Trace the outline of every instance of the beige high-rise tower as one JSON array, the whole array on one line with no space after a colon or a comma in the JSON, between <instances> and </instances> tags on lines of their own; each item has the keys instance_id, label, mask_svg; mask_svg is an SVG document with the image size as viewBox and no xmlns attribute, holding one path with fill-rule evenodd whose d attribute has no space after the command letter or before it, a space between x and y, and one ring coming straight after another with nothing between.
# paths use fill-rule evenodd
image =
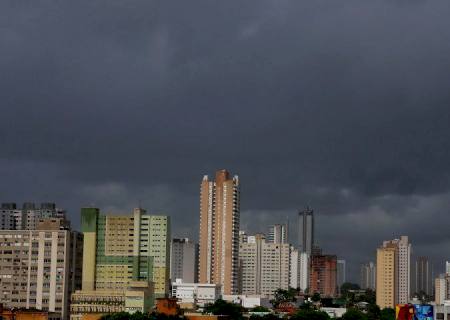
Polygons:
<instances>
[{"instance_id":1,"label":"beige high-rise tower","mask_svg":"<svg viewBox=\"0 0 450 320\"><path fill-rule=\"evenodd\" d=\"M206 283L221 284L223 294L236 294L238 290L238 280L239 229L240 211L240 201L239 180L238 176L230 177L229 171L223 170L216 171L215 181L211 181L208 176L204 176L201 184L200 199L200 224L199 247L199 283Z\"/></svg>"},{"instance_id":2,"label":"beige high-rise tower","mask_svg":"<svg viewBox=\"0 0 450 320\"><path fill-rule=\"evenodd\" d=\"M385 308L387 307L394 308L396 304L404 304L408 303L410 296L410 263L411 245L408 240L408 236L402 236L398 239L384 241L382 247L377 249L377 262L376 273L377 277L376 284L376 299L377 305L381 308Z\"/></svg>"}]
</instances>

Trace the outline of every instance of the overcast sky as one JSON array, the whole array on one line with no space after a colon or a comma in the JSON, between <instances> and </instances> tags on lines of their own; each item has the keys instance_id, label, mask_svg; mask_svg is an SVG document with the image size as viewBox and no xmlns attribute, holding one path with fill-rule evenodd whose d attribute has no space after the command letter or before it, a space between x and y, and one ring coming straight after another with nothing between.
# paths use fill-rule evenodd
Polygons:
<instances>
[{"instance_id":1,"label":"overcast sky","mask_svg":"<svg viewBox=\"0 0 450 320\"><path fill-rule=\"evenodd\" d=\"M127 0L27 1L3 0L0 7L0 202L51 201L68 210L73 223L79 227L79 207L95 204L105 212L128 213L139 204L152 213L172 216L174 236L198 238L199 187L202 176L224 168L241 177L241 227L249 232L266 231L269 224L289 219L292 225L297 222L297 211L308 205L315 209L317 240L326 253L335 253L350 264L350 280L358 281L358 264L375 258L375 250L383 240L402 235L410 235L415 255L430 255L440 272L444 259L450 259L450 63L450 0L375 0L169 1ZM297 239L292 227L291 240Z\"/></svg>"}]
</instances>

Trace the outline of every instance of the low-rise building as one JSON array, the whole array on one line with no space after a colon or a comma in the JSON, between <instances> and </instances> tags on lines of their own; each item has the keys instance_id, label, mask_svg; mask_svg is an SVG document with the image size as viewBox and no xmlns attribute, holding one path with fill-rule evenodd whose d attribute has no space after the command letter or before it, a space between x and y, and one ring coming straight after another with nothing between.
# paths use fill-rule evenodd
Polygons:
<instances>
[{"instance_id":1,"label":"low-rise building","mask_svg":"<svg viewBox=\"0 0 450 320\"><path fill-rule=\"evenodd\" d=\"M77 291L72 295L72 299L70 307L70 320L76 320L85 319L87 315L92 319L100 318L103 314L123 312L133 313L138 311L144 313L149 311L153 305L154 288L152 282L140 281L131 281L127 290L95 290L89 291L83 290Z\"/></svg>"},{"instance_id":2,"label":"low-rise building","mask_svg":"<svg viewBox=\"0 0 450 320\"><path fill-rule=\"evenodd\" d=\"M56 313L31 309L7 309L2 306L4 305L0 303L0 318L3 320L61 320L61 313Z\"/></svg>"},{"instance_id":3,"label":"low-rise building","mask_svg":"<svg viewBox=\"0 0 450 320\"><path fill-rule=\"evenodd\" d=\"M258 295L223 295L223 300L237 304L238 304L245 308L250 309L260 306L268 307L268 308L272 307L271 303L270 302L270 298L264 296Z\"/></svg>"},{"instance_id":4,"label":"low-rise building","mask_svg":"<svg viewBox=\"0 0 450 320\"><path fill-rule=\"evenodd\" d=\"M218 284L211 284L189 283L185 283L181 280L179 278L176 282L172 283L172 297L177 298L180 303L187 304L192 304L202 306L209 303L214 303L217 299L221 298L221 286Z\"/></svg>"}]
</instances>

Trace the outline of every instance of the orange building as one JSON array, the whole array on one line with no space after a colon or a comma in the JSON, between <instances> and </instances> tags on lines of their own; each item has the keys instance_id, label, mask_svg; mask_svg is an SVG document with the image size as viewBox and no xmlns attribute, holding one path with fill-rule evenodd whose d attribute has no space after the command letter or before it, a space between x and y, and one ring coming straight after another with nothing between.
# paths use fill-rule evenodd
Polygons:
<instances>
[{"instance_id":1,"label":"orange building","mask_svg":"<svg viewBox=\"0 0 450 320\"><path fill-rule=\"evenodd\" d=\"M225 170L220 170L216 172L215 180L211 181L208 176L205 175L201 183L200 206L199 263L199 283L221 284L224 295L238 294L238 281L237 277L238 271L240 206L240 201L239 180L238 176L231 177L229 172Z\"/></svg>"},{"instance_id":2,"label":"orange building","mask_svg":"<svg viewBox=\"0 0 450 320\"><path fill-rule=\"evenodd\" d=\"M337 292L337 281L336 277L337 273L337 257L334 255L313 255L311 258L310 283L310 291L313 293L320 293L322 297L332 297L336 296Z\"/></svg>"},{"instance_id":3,"label":"orange building","mask_svg":"<svg viewBox=\"0 0 450 320\"><path fill-rule=\"evenodd\" d=\"M159 313L169 316L173 315L177 315L180 313L180 309L176 298L160 298L156 299L156 312Z\"/></svg>"},{"instance_id":4,"label":"orange building","mask_svg":"<svg viewBox=\"0 0 450 320\"><path fill-rule=\"evenodd\" d=\"M12 310L3 308L3 304L0 303L0 316L2 320L61 320L61 315L57 313L47 312L39 310L31 309L16 309Z\"/></svg>"}]
</instances>

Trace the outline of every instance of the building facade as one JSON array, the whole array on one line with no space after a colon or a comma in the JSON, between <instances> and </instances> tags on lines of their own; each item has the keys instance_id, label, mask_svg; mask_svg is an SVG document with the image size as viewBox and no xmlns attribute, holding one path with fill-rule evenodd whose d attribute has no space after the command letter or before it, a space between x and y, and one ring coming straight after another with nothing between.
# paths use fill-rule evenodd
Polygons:
<instances>
[{"instance_id":1,"label":"building facade","mask_svg":"<svg viewBox=\"0 0 450 320\"><path fill-rule=\"evenodd\" d=\"M200 199L200 218L199 251L199 283L205 283L220 284L224 294L236 294L238 291L238 266L239 244L240 202L240 185L238 176L231 177L229 173L225 170L216 171L215 181L210 181L206 175L201 182Z\"/></svg>"},{"instance_id":2,"label":"building facade","mask_svg":"<svg viewBox=\"0 0 450 320\"><path fill-rule=\"evenodd\" d=\"M178 279L180 279L184 282L189 283L198 283L197 277L198 273L197 268L197 264L198 256L197 258L198 246L187 238L179 239L174 238L176 239L172 239L171 246L171 260L170 277L172 282L174 282Z\"/></svg>"},{"instance_id":3,"label":"building facade","mask_svg":"<svg viewBox=\"0 0 450 320\"><path fill-rule=\"evenodd\" d=\"M82 230L84 237L82 289L87 291L102 290L123 290L129 287L130 281L145 281L154 283L154 291L156 296L163 296L169 294L170 252L170 218L166 216L147 215L145 210L139 208L135 209L132 215L119 216L115 215L101 215L98 208L82 208L81 214L82 218Z\"/></svg>"},{"instance_id":4,"label":"building facade","mask_svg":"<svg viewBox=\"0 0 450 320\"><path fill-rule=\"evenodd\" d=\"M375 263L371 262L367 262L369 263L362 264L360 268L360 288L364 290L368 289L375 290L376 286L376 267Z\"/></svg>"},{"instance_id":5,"label":"building facade","mask_svg":"<svg viewBox=\"0 0 450 320\"><path fill-rule=\"evenodd\" d=\"M444 274L439 277L435 279L435 302L438 306L439 305L443 304L445 300L448 300L448 279L445 274Z\"/></svg>"},{"instance_id":6,"label":"building facade","mask_svg":"<svg viewBox=\"0 0 450 320\"><path fill-rule=\"evenodd\" d=\"M335 297L337 293L337 257L334 255L312 255L311 258L310 281L309 285L310 293L319 293L323 297Z\"/></svg>"},{"instance_id":7,"label":"building facade","mask_svg":"<svg viewBox=\"0 0 450 320\"><path fill-rule=\"evenodd\" d=\"M341 287L346 281L346 261L342 259L338 259L337 262L337 288L339 295L340 293Z\"/></svg>"},{"instance_id":8,"label":"building facade","mask_svg":"<svg viewBox=\"0 0 450 320\"><path fill-rule=\"evenodd\" d=\"M310 265L310 256L305 252L300 252L293 247L291 247L290 258L290 278L289 282L290 282L289 286L292 288L299 288L304 294L309 285Z\"/></svg>"},{"instance_id":9,"label":"building facade","mask_svg":"<svg viewBox=\"0 0 450 320\"><path fill-rule=\"evenodd\" d=\"M410 296L410 265L411 245L408 240L408 236L402 236L398 239L384 241L382 247L377 249L377 266L376 270L377 278L376 285L377 304L382 308L389 307L394 308L396 304L405 304L409 302Z\"/></svg>"},{"instance_id":10,"label":"building facade","mask_svg":"<svg viewBox=\"0 0 450 320\"><path fill-rule=\"evenodd\" d=\"M424 294L430 297L434 294L433 289L433 281L434 277L433 270L433 266L427 257L421 256L416 258L413 264L412 272L411 285L411 293L419 297L420 298Z\"/></svg>"},{"instance_id":11,"label":"building facade","mask_svg":"<svg viewBox=\"0 0 450 320\"><path fill-rule=\"evenodd\" d=\"M187 283L178 279L177 281L172 283L172 297L177 298L180 303L186 304L190 304L202 306L209 303L214 303L217 299L221 298L221 290L220 285L214 284Z\"/></svg>"},{"instance_id":12,"label":"building facade","mask_svg":"<svg viewBox=\"0 0 450 320\"><path fill-rule=\"evenodd\" d=\"M299 251L308 253L310 255L312 254L314 243L314 213L312 209L308 208L304 210L299 212L298 217L298 225L299 247Z\"/></svg>"},{"instance_id":13,"label":"building facade","mask_svg":"<svg viewBox=\"0 0 450 320\"><path fill-rule=\"evenodd\" d=\"M243 295L255 295L272 296L277 289L289 289L290 244L269 243L265 241L264 235L259 234L254 236L249 236L247 243L240 243L239 249L240 277L240 290Z\"/></svg>"},{"instance_id":14,"label":"building facade","mask_svg":"<svg viewBox=\"0 0 450 320\"><path fill-rule=\"evenodd\" d=\"M267 242L272 243L288 243L288 225L286 224L276 224L269 227L268 237L267 238Z\"/></svg>"},{"instance_id":15,"label":"building facade","mask_svg":"<svg viewBox=\"0 0 450 320\"><path fill-rule=\"evenodd\" d=\"M23 203L22 209L17 207L16 203L2 203L0 211L0 230L35 230L37 226L38 221L43 218L58 218L65 221L65 225L70 226L69 222L66 218L66 211L62 209L57 208L54 203L41 203L40 206L30 202Z\"/></svg>"},{"instance_id":16,"label":"building facade","mask_svg":"<svg viewBox=\"0 0 450 320\"><path fill-rule=\"evenodd\" d=\"M38 225L36 230L0 230L0 285L2 289L0 293L0 300L6 307L18 309L23 308L30 308L59 314L63 320L68 318L70 294L81 287L81 262L82 238L79 233L64 229L60 229L59 219L54 219L53 223L45 223L46 226L51 225L55 227L40 229Z\"/></svg>"}]
</instances>

